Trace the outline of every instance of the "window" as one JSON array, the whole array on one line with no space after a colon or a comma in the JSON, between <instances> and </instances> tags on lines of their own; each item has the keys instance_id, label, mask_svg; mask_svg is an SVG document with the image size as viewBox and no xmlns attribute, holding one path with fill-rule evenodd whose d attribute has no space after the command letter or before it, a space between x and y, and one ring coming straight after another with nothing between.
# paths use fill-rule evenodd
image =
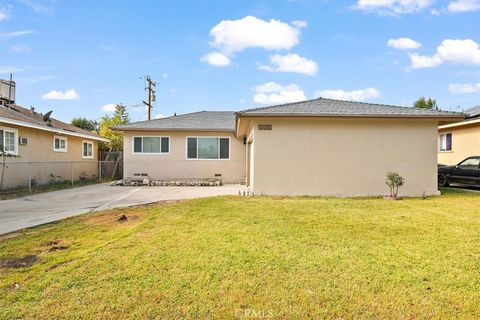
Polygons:
<instances>
[{"instance_id":1,"label":"window","mask_svg":"<svg viewBox=\"0 0 480 320\"><path fill-rule=\"evenodd\" d=\"M470 158L465 160L459 164L459 168L463 169L464 170L479 170L480 160L479 158Z\"/></svg>"},{"instance_id":2,"label":"window","mask_svg":"<svg viewBox=\"0 0 480 320\"><path fill-rule=\"evenodd\" d=\"M4 128L0 128L0 143L4 148L5 152L8 154L14 155L18 155L18 149L17 130L15 129Z\"/></svg>"},{"instance_id":3,"label":"window","mask_svg":"<svg viewBox=\"0 0 480 320\"><path fill-rule=\"evenodd\" d=\"M445 134L440 134L439 149L441 151L451 151L452 149L452 133L447 133Z\"/></svg>"},{"instance_id":4,"label":"window","mask_svg":"<svg viewBox=\"0 0 480 320\"><path fill-rule=\"evenodd\" d=\"M67 152L67 138L65 137L54 136L54 151L59 152Z\"/></svg>"},{"instance_id":5,"label":"window","mask_svg":"<svg viewBox=\"0 0 480 320\"><path fill-rule=\"evenodd\" d=\"M230 138L206 137L188 137L187 140L187 159L202 159L206 160L229 159L230 157Z\"/></svg>"},{"instance_id":6,"label":"window","mask_svg":"<svg viewBox=\"0 0 480 320\"><path fill-rule=\"evenodd\" d=\"M133 153L158 154L168 154L170 146L170 141L169 137L133 137Z\"/></svg>"},{"instance_id":7,"label":"window","mask_svg":"<svg viewBox=\"0 0 480 320\"><path fill-rule=\"evenodd\" d=\"M84 141L83 144L82 157L85 158L89 159L93 159L93 144L92 142Z\"/></svg>"}]
</instances>

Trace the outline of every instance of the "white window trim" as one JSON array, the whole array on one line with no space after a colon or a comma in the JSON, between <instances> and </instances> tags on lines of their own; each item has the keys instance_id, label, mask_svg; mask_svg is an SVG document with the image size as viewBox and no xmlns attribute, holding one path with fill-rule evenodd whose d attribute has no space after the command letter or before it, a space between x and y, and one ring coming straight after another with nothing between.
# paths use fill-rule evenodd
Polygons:
<instances>
[{"instance_id":1,"label":"white window trim","mask_svg":"<svg viewBox=\"0 0 480 320\"><path fill-rule=\"evenodd\" d=\"M18 135L18 129L9 127L0 126L0 130L1 130L14 133L14 147L15 151L7 151L6 154L17 156L19 155L19 145L18 140L19 136ZM5 134L3 138L5 141Z\"/></svg>"},{"instance_id":2,"label":"white window trim","mask_svg":"<svg viewBox=\"0 0 480 320\"><path fill-rule=\"evenodd\" d=\"M185 140L185 152L186 150L185 156L186 160L197 161L227 161L231 160L231 137L227 136L187 136ZM220 159L221 158L215 159L204 159L198 158L198 140L197 143L197 158L188 158L188 139L191 138L210 138L225 139L229 139L229 157ZM220 152L220 145L219 147L219 154ZM220 139L219 142L220 144Z\"/></svg>"},{"instance_id":3,"label":"white window trim","mask_svg":"<svg viewBox=\"0 0 480 320\"><path fill-rule=\"evenodd\" d=\"M169 136L148 135L142 135L140 136L132 136L131 142L132 146L132 154L139 155L170 155L171 151L171 137ZM134 142L135 138L142 138L144 137L155 137L160 138L160 152L158 153L151 152L147 153L143 152L135 152L134 150L135 146ZM161 138L168 138L168 152L161 152ZM142 140L142 151L143 149L143 138Z\"/></svg>"},{"instance_id":4,"label":"white window trim","mask_svg":"<svg viewBox=\"0 0 480 320\"><path fill-rule=\"evenodd\" d=\"M82 158L85 159L93 159L94 157L94 145L93 141L83 140L82 143ZM85 149L84 151L85 144L84 146L85 143L93 145L92 146L92 155L90 156L85 156L84 153Z\"/></svg>"},{"instance_id":5,"label":"white window trim","mask_svg":"<svg viewBox=\"0 0 480 320\"><path fill-rule=\"evenodd\" d=\"M60 152L64 153L68 152L68 141L67 137L61 136L54 136L53 141L53 151L56 152ZM55 140L57 139L61 139L65 140L65 149L59 149L55 148Z\"/></svg>"},{"instance_id":6,"label":"white window trim","mask_svg":"<svg viewBox=\"0 0 480 320\"><path fill-rule=\"evenodd\" d=\"M453 151L453 133L451 132L443 132L438 135L438 152L441 153L452 153ZM451 149L449 150L441 150L442 146L441 144L442 142L442 138L440 137L444 136L446 137L449 133L451 136Z\"/></svg>"}]
</instances>

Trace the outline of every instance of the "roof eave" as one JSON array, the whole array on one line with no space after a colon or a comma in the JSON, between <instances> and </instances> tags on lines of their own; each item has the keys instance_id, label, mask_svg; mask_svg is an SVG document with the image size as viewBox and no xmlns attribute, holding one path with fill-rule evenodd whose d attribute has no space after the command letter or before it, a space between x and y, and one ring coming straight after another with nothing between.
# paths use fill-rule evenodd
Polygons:
<instances>
[{"instance_id":1,"label":"roof eave","mask_svg":"<svg viewBox=\"0 0 480 320\"><path fill-rule=\"evenodd\" d=\"M109 142L110 140L102 137L70 131L58 128L44 126L30 123L22 121L10 119L11 118L0 117L0 122L18 126L36 129L44 131L51 132L58 134L62 134L66 135L79 137L98 141Z\"/></svg>"},{"instance_id":2,"label":"roof eave","mask_svg":"<svg viewBox=\"0 0 480 320\"><path fill-rule=\"evenodd\" d=\"M351 118L408 118L431 119L450 119L454 121L462 120L466 119L464 115L457 114L447 115L421 115L405 114L401 115L383 114L319 114L297 113L236 113L240 117L296 117L313 118L311 117L320 118L340 118L344 117Z\"/></svg>"},{"instance_id":3,"label":"roof eave","mask_svg":"<svg viewBox=\"0 0 480 320\"><path fill-rule=\"evenodd\" d=\"M457 122L443 125L439 126L439 129L444 129L456 127L468 126L469 125L480 124L480 119L466 119L465 121Z\"/></svg>"},{"instance_id":4,"label":"roof eave","mask_svg":"<svg viewBox=\"0 0 480 320\"><path fill-rule=\"evenodd\" d=\"M235 129L219 128L203 128L199 129L191 128L143 128L135 127L137 128L115 127L111 127L112 130L117 131L156 131L167 132L171 131L178 132L198 132L196 131L205 132L235 132Z\"/></svg>"}]
</instances>

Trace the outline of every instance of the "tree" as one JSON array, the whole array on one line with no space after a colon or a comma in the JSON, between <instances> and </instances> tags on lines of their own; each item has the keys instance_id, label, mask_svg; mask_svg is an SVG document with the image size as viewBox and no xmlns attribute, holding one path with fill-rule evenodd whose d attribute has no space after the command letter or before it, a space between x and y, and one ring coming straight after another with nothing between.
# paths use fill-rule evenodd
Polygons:
<instances>
[{"instance_id":1,"label":"tree","mask_svg":"<svg viewBox=\"0 0 480 320\"><path fill-rule=\"evenodd\" d=\"M390 198L394 199L398 199L398 195L399 187L403 186L405 181L404 180L402 176L395 172L388 172L386 176L386 183L390 190Z\"/></svg>"},{"instance_id":2,"label":"tree","mask_svg":"<svg viewBox=\"0 0 480 320\"><path fill-rule=\"evenodd\" d=\"M97 121L93 120L88 120L87 118L83 117L77 117L79 118L74 117L71 121L71 124L77 127L91 132L95 131L96 133L99 129L99 124Z\"/></svg>"},{"instance_id":3,"label":"tree","mask_svg":"<svg viewBox=\"0 0 480 320\"><path fill-rule=\"evenodd\" d=\"M439 110L436 100L431 98L426 99L425 97L422 97L420 98L414 102L414 108L425 109L435 110Z\"/></svg>"},{"instance_id":4,"label":"tree","mask_svg":"<svg viewBox=\"0 0 480 320\"><path fill-rule=\"evenodd\" d=\"M123 137L121 133L112 130L111 127L114 126L127 124L129 121L129 116L124 105L119 104L115 107L115 111L112 117L107 115L103 116L100 121L99 126L99 134L104 137L111 141L107 143L100 143L100 148L104 150L113 151L119 151L123 150Z\"/></svg>"}]
</instances>

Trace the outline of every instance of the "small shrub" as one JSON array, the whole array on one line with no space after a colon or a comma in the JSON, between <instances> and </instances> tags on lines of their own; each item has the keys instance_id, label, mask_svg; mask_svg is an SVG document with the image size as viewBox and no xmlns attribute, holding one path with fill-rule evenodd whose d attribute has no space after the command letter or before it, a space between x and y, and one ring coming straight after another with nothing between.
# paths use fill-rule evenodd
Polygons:
<instances>
[{"instance_id":1,"label":"small shrub","mask_svg":"<svg viewBox=\"0 0 480 320\"><path fill-rule=\"evenodd\" d=\"M81 171L83 172L79 175L79 180L82 181L86 181L88 179L88 175L85 171Z\"/></svg>"},{"instance_id":2,"label":"small shrub","mask_svg":"<svg viewBox=\"0 0 480 320\"><path fill-rule=\"evenodd\" d=\"M390 194L390 198L397 199L398 199L398 193L399 187L403 186L405 181L404 180L402 176L395 172L388 172L386 175L386 183L389 188Z\"/></svg>"},{"instance_id":3,"label":"small shrub","mask_svg":"<svg viewBox=\"0 0 480 320\"><path fill-rule=\"evenodd\" d=\"M49 183L63 182L65 180L60 176L56 175L52 173L50 173L49 176Z\"/></svg>"}]
</instances>

